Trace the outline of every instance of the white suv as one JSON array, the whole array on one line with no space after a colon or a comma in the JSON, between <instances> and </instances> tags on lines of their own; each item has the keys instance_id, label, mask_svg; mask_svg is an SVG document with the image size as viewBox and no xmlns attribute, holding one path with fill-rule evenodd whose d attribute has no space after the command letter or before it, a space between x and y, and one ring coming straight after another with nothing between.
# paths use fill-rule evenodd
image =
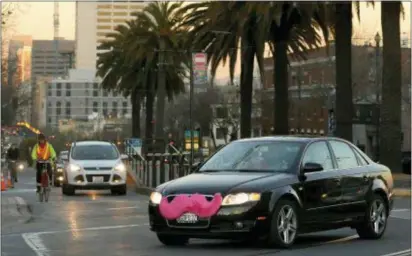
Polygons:
<instances>
[{"instance_id":1,"label":"white suv","mask_svg":"<svg viewBox=\"0 0 412 256\"><path fill-rule=\"evenodd\" d=\"M64 171L64 180L62 186L62 193L65 195L73 195L76 189L81 190L91 189L95 190L110 189L112 194L119 194L124 195L127 193L126 180L127 176L126 167L122 161L122 157L117 148L113 143L100 141L84 141L72 143L68 156L68 161Z\"/></svg>"}]
</instances>

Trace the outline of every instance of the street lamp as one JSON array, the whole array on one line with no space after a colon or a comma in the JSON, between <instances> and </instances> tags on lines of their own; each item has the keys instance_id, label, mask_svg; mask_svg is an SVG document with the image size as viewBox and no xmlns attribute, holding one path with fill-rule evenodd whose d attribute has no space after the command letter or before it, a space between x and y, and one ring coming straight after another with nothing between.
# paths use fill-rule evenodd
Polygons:
<instances>
[{"instance_id":1,"label":"street lamp","mask_svg":"<svg viewBox=\"0 0 412 256\"><path fill-rule=\"evenodd\" d=\"M377 161L379 160L380 142L380 89L381 91L380 84L380 69L379 71L380 65L380 45L381 37L379 33L380 32L377 32L374 39L375 39L375 69L376 97L377 114L376 123L376 139L377 137L376 144L376 151L375 156Z\"/></svg>"}]
</instances>

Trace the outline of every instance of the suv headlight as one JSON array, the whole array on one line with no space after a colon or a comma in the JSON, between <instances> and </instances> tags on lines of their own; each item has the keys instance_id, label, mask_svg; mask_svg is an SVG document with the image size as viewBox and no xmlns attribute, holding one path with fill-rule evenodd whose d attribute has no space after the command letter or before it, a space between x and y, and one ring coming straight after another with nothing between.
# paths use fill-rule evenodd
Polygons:
<instances>
[{"instance_id":1,"label":"suv headlight","mask_svg":"<svg viewBox=\"0 0 412 256\"><path fill-rule=\"evenodd\" d=\"M69 164L68 169L72 172L76 172L81 170L81 167L79 165L73 164Z\"/></svg>"},{"instance_id":2,"label":"suv headlight","mask_svg":"<svg viewBox=\"0 0 412 256\"><path fill-rule=\"evenodd\" d=\"M161 193L157 192L152 192L150 196L150 202L154 204L160 204L161 200L162 200L162 196Z\"/></svg>"},{"instance_id":3,"label":"suv headlight","mask_svg":"<svg viewBox=\"0 0 412 256\"><path fill-rule=\"evenodd\" d=\"M248 202L252 202L259 201L261 197L262 196L258 193L239 193L235 194L230 194L226 196L225 197L222 202L223 207L224 206L233 205L238 205L243 204Z\"/></svg>"},{"instance_id":4,"label":"suv headlight","mask_svg":"<svg viewBox=\"0 0 412 256\"><path fill-rule=\"evenodd\" d=\"M117 164L114 168L116 171L122 172L126 171L126 168L124 164L122 163Z\"/></svg>"}]
</instances>

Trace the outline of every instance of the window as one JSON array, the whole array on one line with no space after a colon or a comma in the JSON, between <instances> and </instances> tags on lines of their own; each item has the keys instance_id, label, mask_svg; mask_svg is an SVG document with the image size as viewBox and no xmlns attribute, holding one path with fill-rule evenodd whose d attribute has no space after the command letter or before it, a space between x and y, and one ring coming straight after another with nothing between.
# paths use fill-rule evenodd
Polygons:
<instances>
[{"instance_id":1,"label":"window","mask_svg":"<svg viewBox=\"0 0 412 256\"><path fill-rule=\"evenodd\" d=\"M110 23L111 21L111 19L104 19L100 18L96 20L99 22L97 23Z\"/></svg>"},{"instance_id":2,"label":"window","mask_svg":"<svg viewBox=\"0 0 412 256\"><path fill-rule=\"evenodd\" d=\"M61 83L57 83L56 88L56 96L60 97L61 95L61 86L62 88Z\"/></svg>"},{"instance_id":3,"label":"window","mask_svg":"<svg viewBox=\"0 0 412 256\"><path fill-rule=\"evenodd\" d=\"M296 164L302 148L303 144L299 142L277 141L236 141L225 146L214 155L201 167L200 172L207 170L211 170L222 171L230 169L236 170L259 171L263 170L276 172L277 171L288 171Z\"/></svg>"},{"instance_id":4,"label":"window","mask_svg":"<svg viewBox=\"0 0 412 256\"><path fill-rule=\"evenodd\" d=\"M127 114L128 112L128 108L127 110L128 106L127 102L124 102L122 103L123 107L123 111L122 112L123 116Z\"/></svg>"},{"instance_id":5,"label":"window","mask_svg":"<svg viewBox=\"0 0 412 256\"><path fill-rule=\"evenodd\" d=\"M117 97L118 95L117 91L113 91L113 97Z\"/></svg>"},{"instance_id":6,"label":"window","mask_svg":"<svg viewBox=\"0 0 412 256\"><path fill-rule=\"evenodd\" d=\"M117 107L118 109L118 103L116 102L112 102L112 107L113 115L115 115L116 116L118 111Z\"/></svg>"},{"instance_id":7,"label":"window","mask_svg":"<svg viewBox=\"0 0 412 256\"><path fill-rule=\"evenodd\" d=\"M220 127L216 129L216 139L224 139L225 137L225 135L226 137L228 133L228 129L225 127Z\"/></svg>"},{"instance_id":8,"label":"window","mask_svg":"<svg viewBox=\"0 0 412 256\"><path fill-rule=\"evenodd\" d=\"M72 84L68 83L66 85L66 96L69 97L71 96L71 85Z\"/></svg>"},{"instance_id":9,"label":"window","mask_svg":"<svg viewBox=\"0 0 412 256\"><path fill-rule=\"evenodd\" d=\"M108 106L108 103L107 102L103 102L103 116L107 116L108 112L108 108L107 110Z\"/></svg>"},{"instance_id":10,"label":"window","mask_svg":"<svg viewBox=\"0 0 412 256\"><path fill-rule=\"evenodd\" d=\"M98 25L97 28L99 30L110 30L111 28L111 26L109 25Z\"/></svg>"},{"instance_id":11,"label":"window","mask_svg":"<svg viewBox=\"0 0 412 256\"><path fill-rule=\"evenodd\" d=\"M66 118L70 118L71 116L71 104L70 102L66 102L66 108L65 110Z\"/></svg>"},{"instance_id":12,"label":"window","mask_svg":"<svg viewBox=\"0 0 412 256\"><path fill-rule=\"evenodd\" d=\"M108 97L108 93L107 90L103 90L103 95L104 97Z\"/></svg>"},{"instance_id":13,"label":"window","mask_svg":"<svg viewBox=\"0 0 412 256\"><path fill-rule=\"evenodd\" d=\"M330 144L335 155L338 166L341 169L348 169L353 168L358 166L358 162L356 158L355 154L349 145L346 143L338 141L330 141Z\"/></svg>"},{"instance_id":14,"label":"window","mask_svg":"<svg viewBox=\"0 0 412 256\"><path fill-rule=\"evenodd\" d=\"M98 97L99 93L99 90L98 85L99 84L95 83L93 85L93 95L94 97Z\"/></svg>"},{"instance_id":15,"label":"window","mask_svg":"<svg viewBox=\"0 0 412 256\"><path fill-rule=\"evenodd\" d=\"M119 154L117 150L114 146L110 145L82 145L80 146L75 146L71 154L71 157L76 160L114 160L118 158Z\"/></svg>"},{"instance_id":16,"label":"window","mask_svg":"<svg viewBox=\"0 0 412 256\"><path fill-rule=\"evenodd\" d=\"M52 88L50 87L48 87L48 96L52 96Z\"/></svg>"},{"instance_id":17,"label":"window","mask_svg":"<svg viewBox=\"0 0 412 256\"><path fill-rule=\"evenodd\" d=\"M332 160L329 149L326 143L327 142L315 142L308 147L303 158L302 165L304 165L309 162L314 163L316 163L322 165L323 169L326 170L330 170L334 169Z\"/></svg>"},{"instance_id":18,"label":"window","mask_svg":"<svg viewBox=\"0 0 412 256\"><path fill-rule=\"evenodd\" d=\"M58 102L56 102L56 116L62 115L61 114L61 104L58 100Z\"/></svg>"},{"instance_id":19,"label":"window","mask_svg":"<svg viewBox=\"0 0 412 256\"><path fill-rule=\"evenodd\" d=\"M100 12L100 11L96 14L99 16L109 16L112 14L109 12Z\"/></svg>"},{"instance_id":20,"label":"window","mask_svg":"<svg viewBox=\"0 0 412 256\"><path fill-rule=\"evenodd\" d=\"M93 112L99 113L98 112L98 102L93 102Z\"/></svg>"},{"instance_id":21,"label":"window","mask_svg":"<svg viewBox=\"0 0 412 256\"><path fill-rule=\"evenodd\" d=\"M358 145L358 148L356 148L353 150L357 156L359 160L359 162L361 166L368 165L369 165L369 162L362 151L361 152L361 148L360 150Z\"/></svg>"},{"instance_id":22,"label":"window","mask_svg":"<svg viewBox=\"0 0 412 256\"><path fill-rule=\"evenodd\" d=\"M50 126L52 122L52 118L50 117L48 117L48 125Z\"/></svg>"},{"instance_id":23,"label":"window","mask_svg":"<svg viewBox=\"0 0 412 256\"><path fill-rule=\"evenodd\" d=\"M216 118L223 118L227 117L227 109L223 107L216 107L215 112L216 110Z\"/></svg>"}]
</instances>

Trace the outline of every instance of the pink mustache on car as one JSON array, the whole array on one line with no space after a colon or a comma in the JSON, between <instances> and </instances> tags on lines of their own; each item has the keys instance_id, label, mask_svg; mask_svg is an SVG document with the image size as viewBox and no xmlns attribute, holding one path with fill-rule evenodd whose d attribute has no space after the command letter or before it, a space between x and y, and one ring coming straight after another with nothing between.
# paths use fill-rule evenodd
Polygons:
<instances>
[{"instance_id":1,"label":"pink mustache on car","mask_svg":"<svg viewBox=\"0 0 412 256\"><path fill-rule=\"evenodd\" d=\"M223 200L221 194L215 194L212 200L208 202L204 195L198 194L194 194L190 196L188 195L178 195L169 203L166 197L162 198L159 207L160 214L166 219L171 220L177 219L185 213L189 212L197 215L202 218L207 218L215 215L220 208Z\"/></svg>"}]
</instances>

